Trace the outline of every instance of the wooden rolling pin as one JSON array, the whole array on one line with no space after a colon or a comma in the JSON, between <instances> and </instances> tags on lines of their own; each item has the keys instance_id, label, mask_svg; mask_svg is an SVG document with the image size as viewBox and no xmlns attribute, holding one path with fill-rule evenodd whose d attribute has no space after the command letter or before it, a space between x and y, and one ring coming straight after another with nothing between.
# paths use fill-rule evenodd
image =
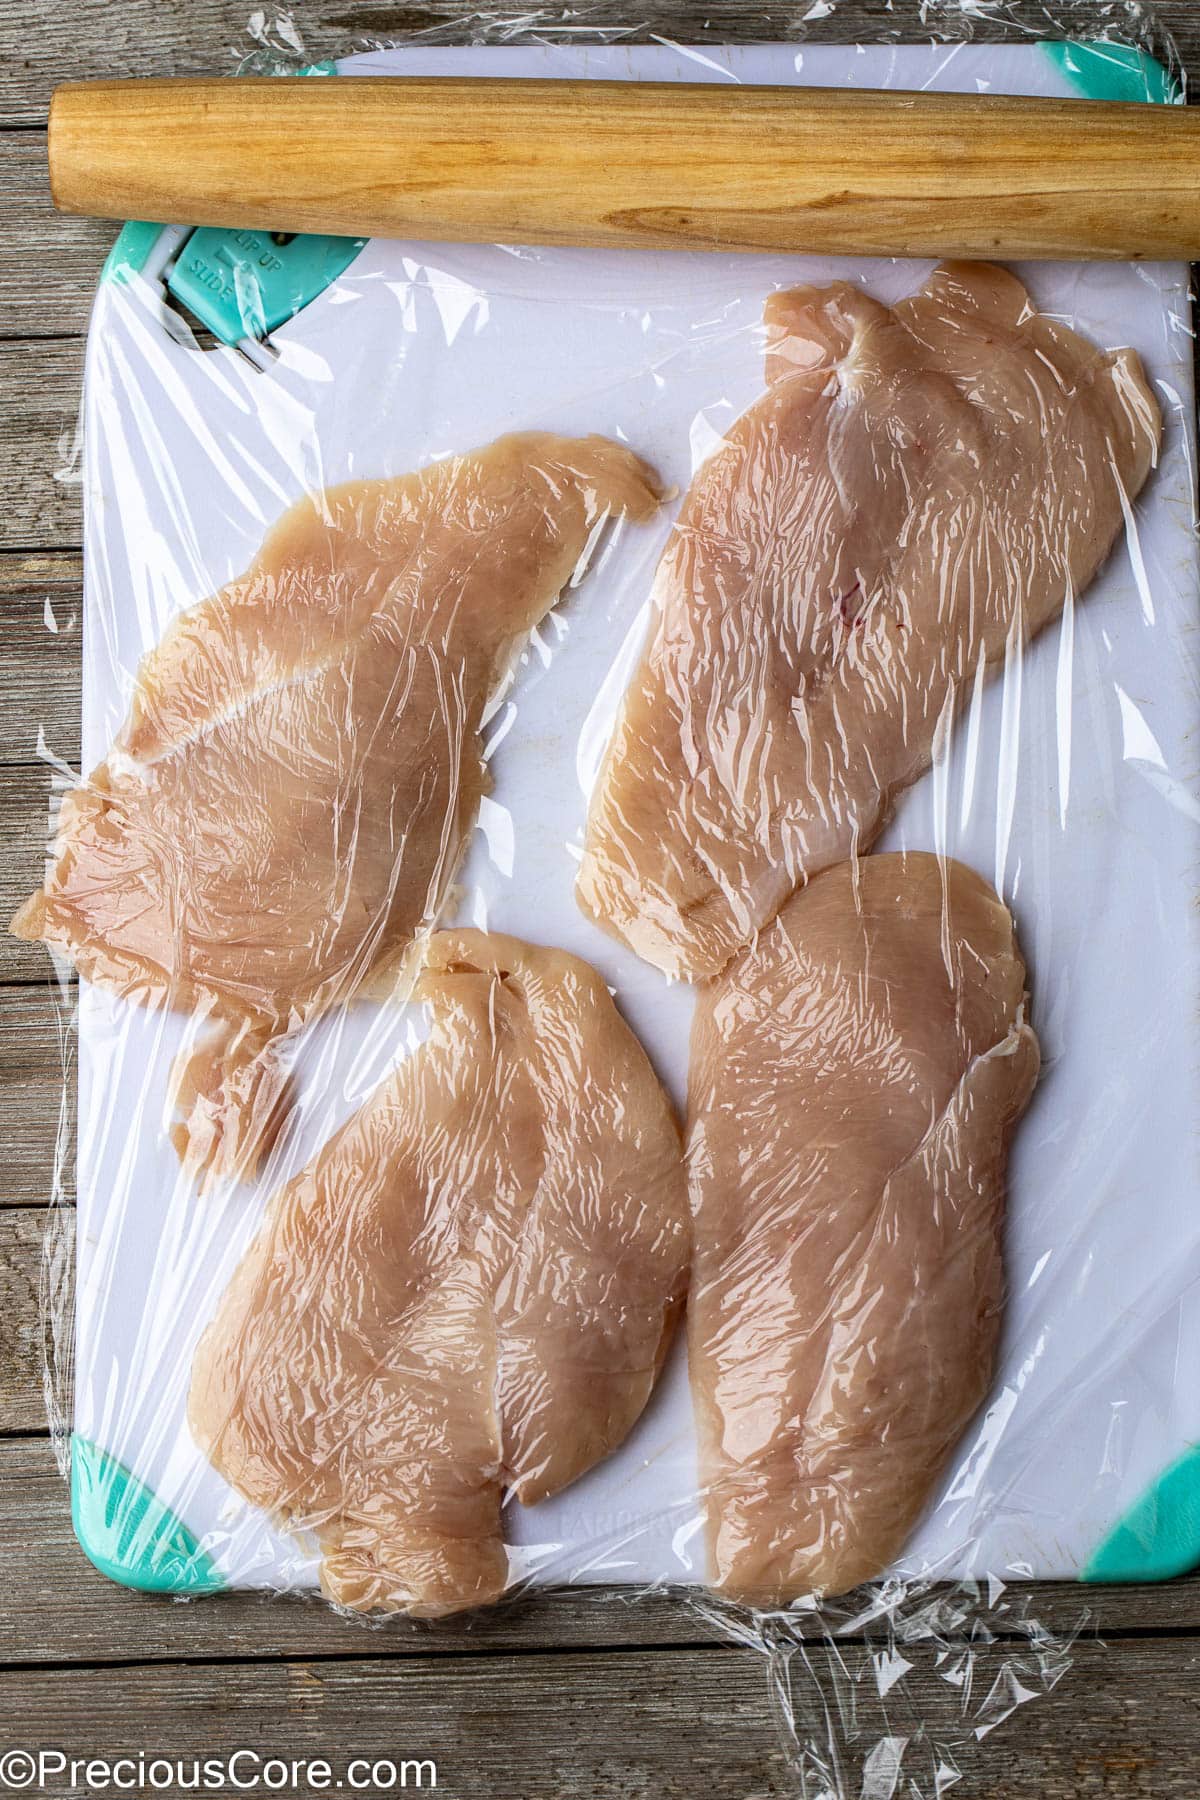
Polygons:
<instances>
[{"instance_id":1,"label":"wooden rolling pin","mask_svg":"<svg viewBox=\"0 0 1200 1800\"><path fill-rule=\"evenodd\" d=\"M1182 259L1200 256L1200 113L1181 107L921 93L648 83L416 78L285 79L74 82L58 87L50 113L49 158L54 201L65 212L165 222L460 241L928 256Z\"/></svg>"}]
</instances>

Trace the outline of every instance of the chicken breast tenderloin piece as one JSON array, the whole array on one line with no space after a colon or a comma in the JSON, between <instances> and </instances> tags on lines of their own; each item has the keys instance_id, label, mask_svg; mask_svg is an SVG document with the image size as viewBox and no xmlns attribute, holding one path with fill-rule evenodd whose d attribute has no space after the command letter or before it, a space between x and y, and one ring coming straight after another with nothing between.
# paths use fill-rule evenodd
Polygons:
<instances>
[{"instance_id":1,"label":"chicken breast tenderloin piece","mask_svg":"<svg viewBox=\"0 0 1200 1800\"><path fill-rule=\"evenodd\" d=\"M700 998L692 1039L688 1151L695 1241L687 1341L713 1585L727 1595L761 1606L783 1605L813 1592L835 1595L881 1573L899 1554L932 1495L949 1454L991 1383L1003 1293L1001 1233L1008 1142L1039 1076L1039 1044L1026 1019L1025 971L1008 909L980 878L959 864L915 854L873 856L817 875Z\"/></svg>"},{"instance_id":2,"label":"chicken breast tenderloin piece","mask_svg":"<svg viewBox=\"0 0 1200 1800\"><path fill-rule=\"evenodd\" d=\"M325 1593L347 1607L438 1616L494 1600L507 1583L500 1500L506 1487L528 1505L554 1494L620 1445L648 1400L682 1306L690 1245L680 1130L649 1062L596 972L576 958L493 935L453 930L432 937L419 993L432 1009L432 1035L277 1198L196 1352L190 1399L192 1433L218 1469L247 1499L320 1541Z\"/></svg>"},{"instance_id":3,"label":"chicken breast tenderloin piece","mask_svg":"<svg viewBox=\"0 0 1200 1800\"><path fill-rule=\"evenodd\" d=\"M1036 310L1020 281L998 267L946 265L915 296L890 309L846 283L774 294L766 305L768 391L733 426L693 481L655 578L656 625L626 697L592 802L577 893L583 909L671 977L710 979L807 877L871 846L899 794L929 766L934 738L978 681L1082 594L1111 549L1158 453L1162 420L1138 359L1130 350L1106 353Z\"/></svg>"},{"instance_id":4,"label":"chicken breast tenderloin piece","mask_svg":"<svg viewBox=\"0 0 1200 1800\"><path fill-rule=\"evenodd\" d=\"M571 580L605 516L648 517L660 498L654 473L627 450L605 439L518 434L395 480L359 481L303 500L273 528L247 575L180 617L141 665L129 715L107 759L65 801L46 885L19 911L11 929L69 956L83 976L135 1001L194 1013L214 1026L178 1073L178 1147L199 1173L250 1174L278 1124L287 1089L271 1040L356 993L402 956L420 926L435 917L487 789L479 742L480 721L518 646Z\"/></svg>"}]
</instances>

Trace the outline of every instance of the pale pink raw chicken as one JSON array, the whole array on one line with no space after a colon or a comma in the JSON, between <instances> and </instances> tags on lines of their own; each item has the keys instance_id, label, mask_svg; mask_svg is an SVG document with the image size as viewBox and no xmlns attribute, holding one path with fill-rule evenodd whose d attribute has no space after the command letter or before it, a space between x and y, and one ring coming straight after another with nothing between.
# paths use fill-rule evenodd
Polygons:
<instances>
[{"instance_id":1,"label":"pale pink raw chicken","mask_svg":"<svg viewBox=\"0 0 1200 1800\"><path fill-rule=\"evenodd\" d=\"M916 854L874 856L818 874L700 998L692 1036L688 1157L695 1232L687 1337L713 1584L724 1594L761 1606L780 1606L817 1591L833 1596L881 1574L899 1554L935 1491L951 1451L990 1387L1003 1304L1002 1225L1008 1143L1039 1076L1039 1044L1027 1020L1025 970L1008 910L981 878L954 861Z\"/></svg>"},{"instance_id":2,"label":"pale pink raw chicken","mask_svg":"<svg viewBox=\"0 0 1200 1800\"><path fill-rule=\"evenodd\" d=\"M872 845L899 794L929 766L934 741L976 684L1082 594L1111 550L1158 454L1161 416L1136 354L1104 351L1036 310L1019 279L995 266L946 265L914 296L889 309L848 283L776 293L766 304L768 386L694 478L655 581L656 624L627 693L590 810L578 895L582 908L668 975L702 980L716 974L805 878Z\"/></svg>"},{"instance_id":3,"label":"pale pink raw chicken","mask_svg":"<svg viewBox=\"0 0 1200 1800\"><path fill-rule=\"evenodd\" d=\"M480 721L518 646L568 585L605 517L647 518L659 501L654 474L629 451L608 440L527 432L397 479L354 482L302 500L273 528L247 575L181 616L140 666L129 715L107 759L65 800L46 884L19 912L11 929L68 955L82 975L144 1005L166 1005L212 1024L179 1073L177 1145L199 1172L250 1173L279 1124L287 1087L272 1043L310 1018L382 982L440 906L487 788L479 741Z\"/></svg>"},{"instance_id":4,"label":"pale pink raw chicken","mask_svg":"<svg viewBox=\"0 0 1200 1800\"><path fill-rule=\"evenodd\" d=\"M453 929L433 936L418 993L432 1008L432 1034L275 1200L196 1354L189 1405L193 1434L219 1470L247 1499L320 1542L324 1591L346 1607L436 1616L494 1600L508 1582L500 1503L506 1488L528 1505L556 1493L620 1445L648 1400L683 1303L689 1248L688 1208L679 1127L650 1064L596 972L576 958L497 936Z\"/></svg>"}]
</instances>

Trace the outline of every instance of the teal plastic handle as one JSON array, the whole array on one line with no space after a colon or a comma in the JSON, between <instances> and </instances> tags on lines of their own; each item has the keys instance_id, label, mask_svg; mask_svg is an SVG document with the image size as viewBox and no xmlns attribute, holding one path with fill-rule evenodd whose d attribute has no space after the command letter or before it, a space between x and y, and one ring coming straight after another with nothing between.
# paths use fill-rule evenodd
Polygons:
<instances>
[{"instance_id":1,"label":"teal plastic handle","mask_svg":"<svg viewBox=\"0 0 1200 1800\"><path fill-rule=\"evenodd\" d=\"M295 316L341 274L365 244L365 239L310 235L291 236L250 229L198 228L187 238L165 282L169 292L224 344L233 345L248 338L262 340L276 327Z\"/></svg>"},{"instance_id":2,"label":"teal plastic handle","mask_svg":"<svg viewBox=\"0 0 1200 1800\"><path fill-rule=\"evenodd\" d=\"M72 1439L71 1484L72 1521L79 1544L93 1565L111 1580L125 1586L147 1592L205 1594L219 1592L227 1585L218 1570L184 1522L112 1455L78 1433Z\"/></svg>"},{"instance_id":3,"label":"teal plastic handle","mask_svg":"<svg viewBox=\"0 0 1200 1800\"><path fill-rule=\"evenodd\" d=\"M1130 103L1173 104L1183 101L1182 90L1168 69L1148 52L1132 46L1106 42L1046 41L1041 47L1060 70L1085 96L1091 99Z\"/></svg>"}]
</instances>

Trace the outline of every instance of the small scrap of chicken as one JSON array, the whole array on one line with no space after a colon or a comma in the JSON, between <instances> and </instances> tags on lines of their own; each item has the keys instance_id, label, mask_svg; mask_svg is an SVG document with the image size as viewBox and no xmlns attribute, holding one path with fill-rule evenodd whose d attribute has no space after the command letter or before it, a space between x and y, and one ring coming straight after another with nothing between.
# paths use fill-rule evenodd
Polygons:
<instances>
[{"instance_id":1,"label":"small scrap of chicken","mask_svg":"<svg viewBox=\"0 0 1200 1800\"><path fill-rule=\"evenodd\" d=\"M1136 354L1104 351L1036 310L1021 282L996 266L943 266L916 295L889 309L847 283L775 293L766 304L768 390L734 425L694 479L656 575L657 624L629 688L593 799L577 892L583 909L669 976L698 980L714 977L806 878L872 846L900 793L928 767L934 742L977 683L1081 596L1110 552L1157 457L1162 419Z\"/></svg>"},{"instance_id":2,"label":"small scrap of chicken","mask_svg":"<svg viewBox=\"0 0 1200 1800\"><path fill-rule=\"evenodd\" d=\"M398 479L356 482L304 499L273 528L248 574L179 618L141 665L129 715L106 760L66 798L45 886L24 905L11 925L16 936L43 941L72 960L82 975L144 1005L164 1005L212 1022L212 1028L178 1073L176 1144L198 1173L251 1174L278 1127L288 1090L274 1046L281 1035L359 992L401 961L419 927L436 917L486 789L479 724L522 639L557 601L606 516L649 517L661 493L652 471L625 448L604 439L524 433Z\"/></svg>"},{"instance_id":3,"label":"small scrap of chicken","mask_svg":"<svg viewBox=\"0 0 1200 1800\"><path fill-rule=\"evenodd\" d=\"M950 1452L990 1387L1003 1302L1002 1219L1008 1142L1039 1077L1039 1044L1026 1018L1025 970L1008 910L981 878L956 863L916 854L871 857L818 874L701 997L692 1035L688 1153L695 1240L687 1338L714 1587L755 1606L780 1606L815 1592L833 1596L881 1574L898 1555L934 1492Z\"/></svg>"},{"instance_id":4,"label":"small scrap of chicken","mask_svg":"<svg viewBox=\"0 0 1200 1800\"><path fill-rule=\"evenodd\" d=\"M507 1487L526 1505L556 1493L620 1445L649 1398L683 1303L689 1248L688 1208L679 1127L649 1062L596 972L576 958L495 935L453 930L432 937L418 994L432 1008L432 1035L277 1198L198 1348L189 1412L193 1435L221 1473L246 1498L321 1543L323 1590L345 1607L434 1617L492 1601L507 1585L500 1498Z\"/></svg>"}]
</instances>

